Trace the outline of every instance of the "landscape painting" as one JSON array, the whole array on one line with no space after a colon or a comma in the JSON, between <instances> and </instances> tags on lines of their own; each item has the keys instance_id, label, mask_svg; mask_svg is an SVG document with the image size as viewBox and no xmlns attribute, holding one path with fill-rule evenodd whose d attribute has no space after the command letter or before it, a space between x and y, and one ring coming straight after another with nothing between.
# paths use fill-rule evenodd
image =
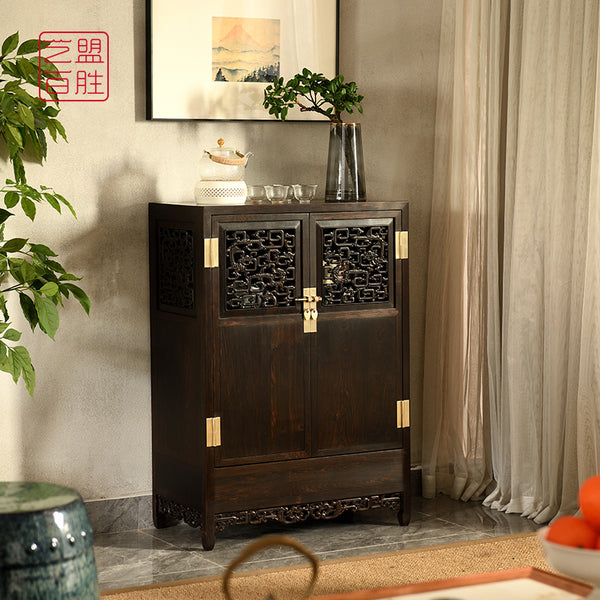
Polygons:
<instances>
[{"instance_id":1,"label":"landscape painting","mask_svg":"<svg viewBox=\"0 0 600 600\"><path fill-rule=\"evenodd\" d=\"M262 83L271 82L280 77L280 19L249 18L245 17L212 17L212 81L219 82L234 82L238 83L255 82Z\"/></svg>"},{"instance_id":2,"label":"landscape painting","mask_svg":"<svg viewBox=\"0 0 600 600\"><path fill-rule=\"evenodd\" d=\"M337 75L338 53L338 9L340 0L145 0L147 5L147 119L237 120L277 120L264 106L264 92L266 87L278 79L288 80L305 67L330 79ZM292 111L287 121L328 121L327 117L314 112Z\"/></svg>"}]
</instances>

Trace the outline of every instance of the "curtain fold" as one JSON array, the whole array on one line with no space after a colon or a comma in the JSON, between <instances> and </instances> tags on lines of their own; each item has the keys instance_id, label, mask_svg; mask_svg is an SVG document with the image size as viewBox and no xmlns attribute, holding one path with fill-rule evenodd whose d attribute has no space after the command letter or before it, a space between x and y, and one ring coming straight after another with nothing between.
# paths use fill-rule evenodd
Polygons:
<instances>
[{"instance_id":1,"label":"curtain fold","mask_svg":"<svg viewBox=\"0 0 600 600\"><path fill-rule=\"evenodd\" d=\"M435 164L428 274L425 341L423 425L423 494L432 497L438 490L463 500L481 496L491 481L491 457L489 433L488 371L481 366L487 364L487 296L488 210L495 211L498 181L493 165L498 168L500 140L502 70L499 66L505 49L501 26L507 14L502 3L492 0L444 1L438 82L438 105L436 117Z\"/></svg>"},{"instance_id":2,"label":"curtain fold","mask_svg":"<svg viewBox=\"0 0 600 600\"><path fill-rule=\"evenodd\" d=\"M440 491L465 499L478 497L493 479L485 504L504 511L518 512L544 523L558 514L575 512L577 487L587 477L600 471L600 184L599 13L597 0L508 0L466 1L446 2L443 15L430 254L426 316L423 453L424 496Z\"/></svg>"}]
</instances>

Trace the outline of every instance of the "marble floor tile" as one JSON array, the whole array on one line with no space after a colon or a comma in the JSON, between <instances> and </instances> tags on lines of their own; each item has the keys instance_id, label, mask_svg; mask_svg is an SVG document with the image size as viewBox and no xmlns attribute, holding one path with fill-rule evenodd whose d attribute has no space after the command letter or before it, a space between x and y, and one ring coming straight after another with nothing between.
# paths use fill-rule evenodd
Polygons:
<instances>
[{"instance_id":1,"label":"marble floor tile","mask_svg":"<svg viewBox=\"0 0 600 600\"><path fill-rule=\"evenodd\" d=\"M539 526L528 519L491 510L476 502L463 502L441 496L430 500L417 497L413 499L411 520L408 526L399 526L395 512L380 509L344 515L340 518L328 521L311 520L289 526L273 522L257 526L233 526L218 534L215 548L209 552L203 550L200 530L181 524L159 530L152 527L119 533L99 533L95 535L95 554L101 590L105 590L168 581L218 575L251 543L260 537L269 534L283 534L293 537L322 560L335 559L492 537L536 530ZM268 549L252 556L238 571L279 567L307 562L305 558L292 548L282 546Z\"/></svg>"}]
</instances>

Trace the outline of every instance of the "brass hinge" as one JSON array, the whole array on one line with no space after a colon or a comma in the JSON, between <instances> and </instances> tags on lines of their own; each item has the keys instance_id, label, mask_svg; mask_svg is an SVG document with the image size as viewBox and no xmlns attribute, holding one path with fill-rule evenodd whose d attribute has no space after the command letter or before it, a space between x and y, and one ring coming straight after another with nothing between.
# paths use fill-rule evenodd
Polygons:
<instances>
[{"instance_id":1,"label":"brass hinge","mask_svg":"<svg viewBox=\"0 0 600 600\"><path fill-rule=\"evenodd\" d=\"M396 250L395 255L396 259L408 259L408 231L395 231L395 244Z\"/></svg>"},{"instance_id":2,"label":"brass hinge","mask_svg":"<svg viewBox=\"0 0 600 600\"><path fill-rule=\"evenodd\" d=\"M397 401L397 428L404 428L410 426L410 400L403 400L401 401Z\"/></svg>"},{"instance_id":3,"label":"brass hinge","mask_svg":"<svg viewBox=\"0 0 600 600\"><path fill-rule=\"evenodd\" d=\"M221 445L221 430L220 417L216 417L212 418L206 418L206 433L207 447L217 447Z\"/></svg>"},{"instance_id":4,"label":"brass hinge","mask_svg":"<svg viewBox=\"0 0 600 600\"><path fill-rule=\"evenodd\" d=\"M303 319L304 333L313 333L317 332L317 320L318 316L317 303L322 298L316 295L316 288L303 288L304 297L296 299L296 302L303 302Z\"/></svg>"},{"instance_id":5,"label":"brass hinge","mask_svg":"<svg viewBox=\"0 0 600 600\"><path fill-rule=\"evenodd\" d=\"M219 266L218 239L219 238L204 238L204 258L205 256L204 264L205 268L213 268Z\"/></svg>"}]
</instances>

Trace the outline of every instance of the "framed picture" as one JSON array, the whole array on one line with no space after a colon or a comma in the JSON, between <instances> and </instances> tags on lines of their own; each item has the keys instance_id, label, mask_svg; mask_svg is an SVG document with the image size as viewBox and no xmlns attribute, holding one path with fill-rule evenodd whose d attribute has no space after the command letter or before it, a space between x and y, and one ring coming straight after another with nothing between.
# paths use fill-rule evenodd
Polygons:
<instances>
[{"instance_id":1,"label":"framed picture","mask_svg":"<svg viewBox=\"0 0 600 600\"><path fill-rule=\"evenodd\" d=\"M338 0L147 0L147 119L233 120L274 120L262 104L265 86L276 78L283 77L286 81L305 67L332 79L338 72ZM323 116L310 112L290 111L290 120L324 120Z\"/></svg>"}]
</instances>

